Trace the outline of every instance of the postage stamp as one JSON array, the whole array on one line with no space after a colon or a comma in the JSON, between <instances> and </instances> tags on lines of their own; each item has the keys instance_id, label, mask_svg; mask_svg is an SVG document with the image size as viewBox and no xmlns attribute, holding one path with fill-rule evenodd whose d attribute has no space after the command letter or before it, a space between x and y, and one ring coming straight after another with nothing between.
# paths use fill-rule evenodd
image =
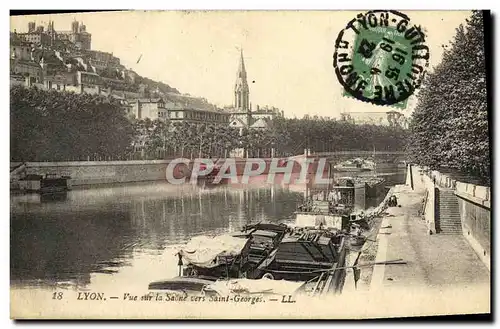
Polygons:
<instances>
[{"instance_id":1,"label":"postage stamp","mask_svg":"<svg viewBox=\"0 0 500 329\"><path fill-rule=\"evenodd\" d=\"M335 52L333 56L333 64L337 78L344 88L345 93L360 100L378 105L398 105L404 108L407 100L421 84L429 63L429 49L426 44L425 30L420 26L413 25L408 16L396 11L387 11L378 10L359 14L347 24L345 28L341 30L335 42Z\"/></svg>"}]
</instances>

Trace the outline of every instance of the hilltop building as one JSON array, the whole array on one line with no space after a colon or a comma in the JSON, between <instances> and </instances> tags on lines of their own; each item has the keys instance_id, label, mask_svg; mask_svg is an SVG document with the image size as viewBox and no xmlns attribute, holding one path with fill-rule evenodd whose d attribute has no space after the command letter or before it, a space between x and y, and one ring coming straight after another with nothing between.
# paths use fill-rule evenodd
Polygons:
<instances>
[{"instance_id":1,"label":"hilltop building","mask_svg":"<svg viewBox=\"0 0 500 329\"><path fill-rule=\"evenodd\" d=\"M86 31L86 26L81 22L77 22L76 20L71 23L71 30L67 31L57 31L55 30L53 21L49 21L46 29L41 25L37 26L35 22L28 22L28 32L24 33L17 33L17 36L22 40L26 42L47 47L48 46L54 46L59 41L69 41L79 49L86 50L91 50L91 34Z\"/></svg>"},{"instance_id":2,"label":"hilltop building","mask_svg":"<svg viewBox=\"0 0 500 329\"><path fill-rule=\"evenodd\" d=\"M24 33L11 32L10 37L10 74L11 84L53 90L109 96L120 100L125 111L130 119L170 120L174 123L201 123L229 125L231 118L241 118L241 126L266 127L266 120L273 116L277 109L266 107L252 112L249 100L249 89L242 52L235 89L235 107L228 111L218 108L203 98L179 93L175 88L138 76L134 71L126 69L120 62L119 58L110 53L91 49L91 35L87 32L84 24L74 21L70 31L56 31L52 21L46 26L37 26L35 22L28 22L28 32Z\"/></svg>"}]
</instances>

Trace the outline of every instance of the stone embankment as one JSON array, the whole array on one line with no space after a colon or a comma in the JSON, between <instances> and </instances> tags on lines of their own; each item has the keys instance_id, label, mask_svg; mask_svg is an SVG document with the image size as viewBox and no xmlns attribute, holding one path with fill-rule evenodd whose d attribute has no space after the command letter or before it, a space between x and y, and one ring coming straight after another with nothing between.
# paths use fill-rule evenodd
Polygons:
<instances>
[{"instance_id":1,"label":"stone embankment","mask_svg":"<svg viewBox=\"0 0 500 329\"><path fill-rule=\"evenodd\" d=\"M11 163L11 188L16 189L16 181L26 175L33 174L39 175L52 174L71 177L70 186L77 186L155 181L166 181L166 177L167 169L172 160L134 160L130 161L84 161L62 162L39 162ZM268 174L271 167L272 158L256 159L232 158L229 159L213 159L212 161L221 165L228 160L234 161L234 166L237 176L242 176L248 161L264 161L265 165L261 174ZM275 159L277 167L285 169L291 161L289 169L293 173L301 173L302 167L303 155L291 158ZM174 177L178 178L189 177L194 164L196 160L187 160L189 164L181 163L176 164L174 171ZM315 174L319 163L317 158L313 158L306 171ZM258 165L254 163L251 170L256 170ZM323 171L327 171L326 165Z\"/></svg>"},{"instance_id":2,"label":"stone embankment","mask_svg":"<svg viewBox=\"0 0 500 329\"><path fill-rule=\"evenodd\" d=\"M465 236L461 234L429 234L427 221L423 211L427 194L425 189L412 189L411 186L397 185L391 189L388 195L396 195L399 205L395 207L388 207L383 213L380 219L374 222L372 231L368 238L375 241L367 241L359 254L351 253L351 264L359 256L358 264L381 263L373 266L359 267L360 271L356 289L354 286L354 275L353 270L348 271L344 291L348 292L385 294L389 291L417 291L430 294L439 293L442 298L446 292L452 293L466 289L471 290L471 298L479 302L476 306L471 304L482 312L489 312L490 290L490 273L488 268L477 254ZM399 260L401 264L390 264L386 262Z\"/></svg>"}]
</instances>

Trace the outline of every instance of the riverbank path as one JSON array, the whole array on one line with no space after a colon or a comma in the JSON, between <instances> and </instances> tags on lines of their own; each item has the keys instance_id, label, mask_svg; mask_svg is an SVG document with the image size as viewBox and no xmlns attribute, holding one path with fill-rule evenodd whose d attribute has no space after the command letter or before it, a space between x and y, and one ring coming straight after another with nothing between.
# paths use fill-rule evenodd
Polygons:
<instances>
[{"instance_id":1,"label":"riverbank path","mask_svg":"<svg viewBox=\"0 0 500 329\"><path fill-rule=\"evenodd\" d=\"M462 235L429 235L425 222L419 214L424 196L422 192L412 191L408 186L399 185L393 190L401 207L391 207L387 209L388 215L384 217L378 237L379 245L375 261L402 259L408 263L404 265L375 265L370 287L371 291L381 288L430 288L444 289L449 288L477 288L489 293L490 287L490 272L482 262Z\"/></svg>"}]
</instances>

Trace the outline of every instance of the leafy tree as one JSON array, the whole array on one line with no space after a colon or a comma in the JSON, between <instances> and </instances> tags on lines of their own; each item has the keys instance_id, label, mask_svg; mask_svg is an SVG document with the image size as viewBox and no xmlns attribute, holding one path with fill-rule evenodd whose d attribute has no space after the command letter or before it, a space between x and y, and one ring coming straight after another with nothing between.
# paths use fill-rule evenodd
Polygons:
<instances>
[{"instance_id":1,"label":"leafy tree","mask_svg":"<svg viewBox=\"0 0 500 329\"><path fill-rule=\"evenodd\" d=\"M11 161L52 161L122 159L130 150L134 133L132 125L126 118L123 110L116 101L102 97L85 94L81 95L64 92L40 90L36 88L25 88L21 86L15 86L10 89Z\"/></svg>"},{"instance_id":2,"label":"leafy tree","mask_svg":"<svg viewBox=\"0 0 500 329\"><path fill-rule=\"evenodd\" d=\"M389 150L401 150L405 142L406 131L397 127L384 127L368 125L355 125L348 122L309 118L295 119L276 118L267 122L267 128L257 129L243 129L241 135L239 130L223 124L193 123L187 122L176 123L147 119L130 122L117 101L113 99L85 94L79 95L63 92L39 90L35 88L11 87L11 160L16 161L99 160L112 159L156 159L168 156L183 157L227 157L236 148L243 148L248 157L271 157L271 149L275 149L275 156L286 156L301 154L307 146L314 152L321 152L341 150Z\"/></svg>"},{"instance_id":3,"label":"leafy tree","mask_svg":"<svg viewBox=\"0 0 500 329\"><path fill-rule=\"evenodd\" d=\"M419 94L419 101L410 123L411 135L409 139L408 152L412 160L416 163L438 169L444 167L457 169L463 173L484 178L488 182L490 175L489 139L484 40L483 27L483 13L476 10L466 22L466 26L459 26L450 47L445 47L442 61L427 78Z\"/></svg>"}]
</instances>

